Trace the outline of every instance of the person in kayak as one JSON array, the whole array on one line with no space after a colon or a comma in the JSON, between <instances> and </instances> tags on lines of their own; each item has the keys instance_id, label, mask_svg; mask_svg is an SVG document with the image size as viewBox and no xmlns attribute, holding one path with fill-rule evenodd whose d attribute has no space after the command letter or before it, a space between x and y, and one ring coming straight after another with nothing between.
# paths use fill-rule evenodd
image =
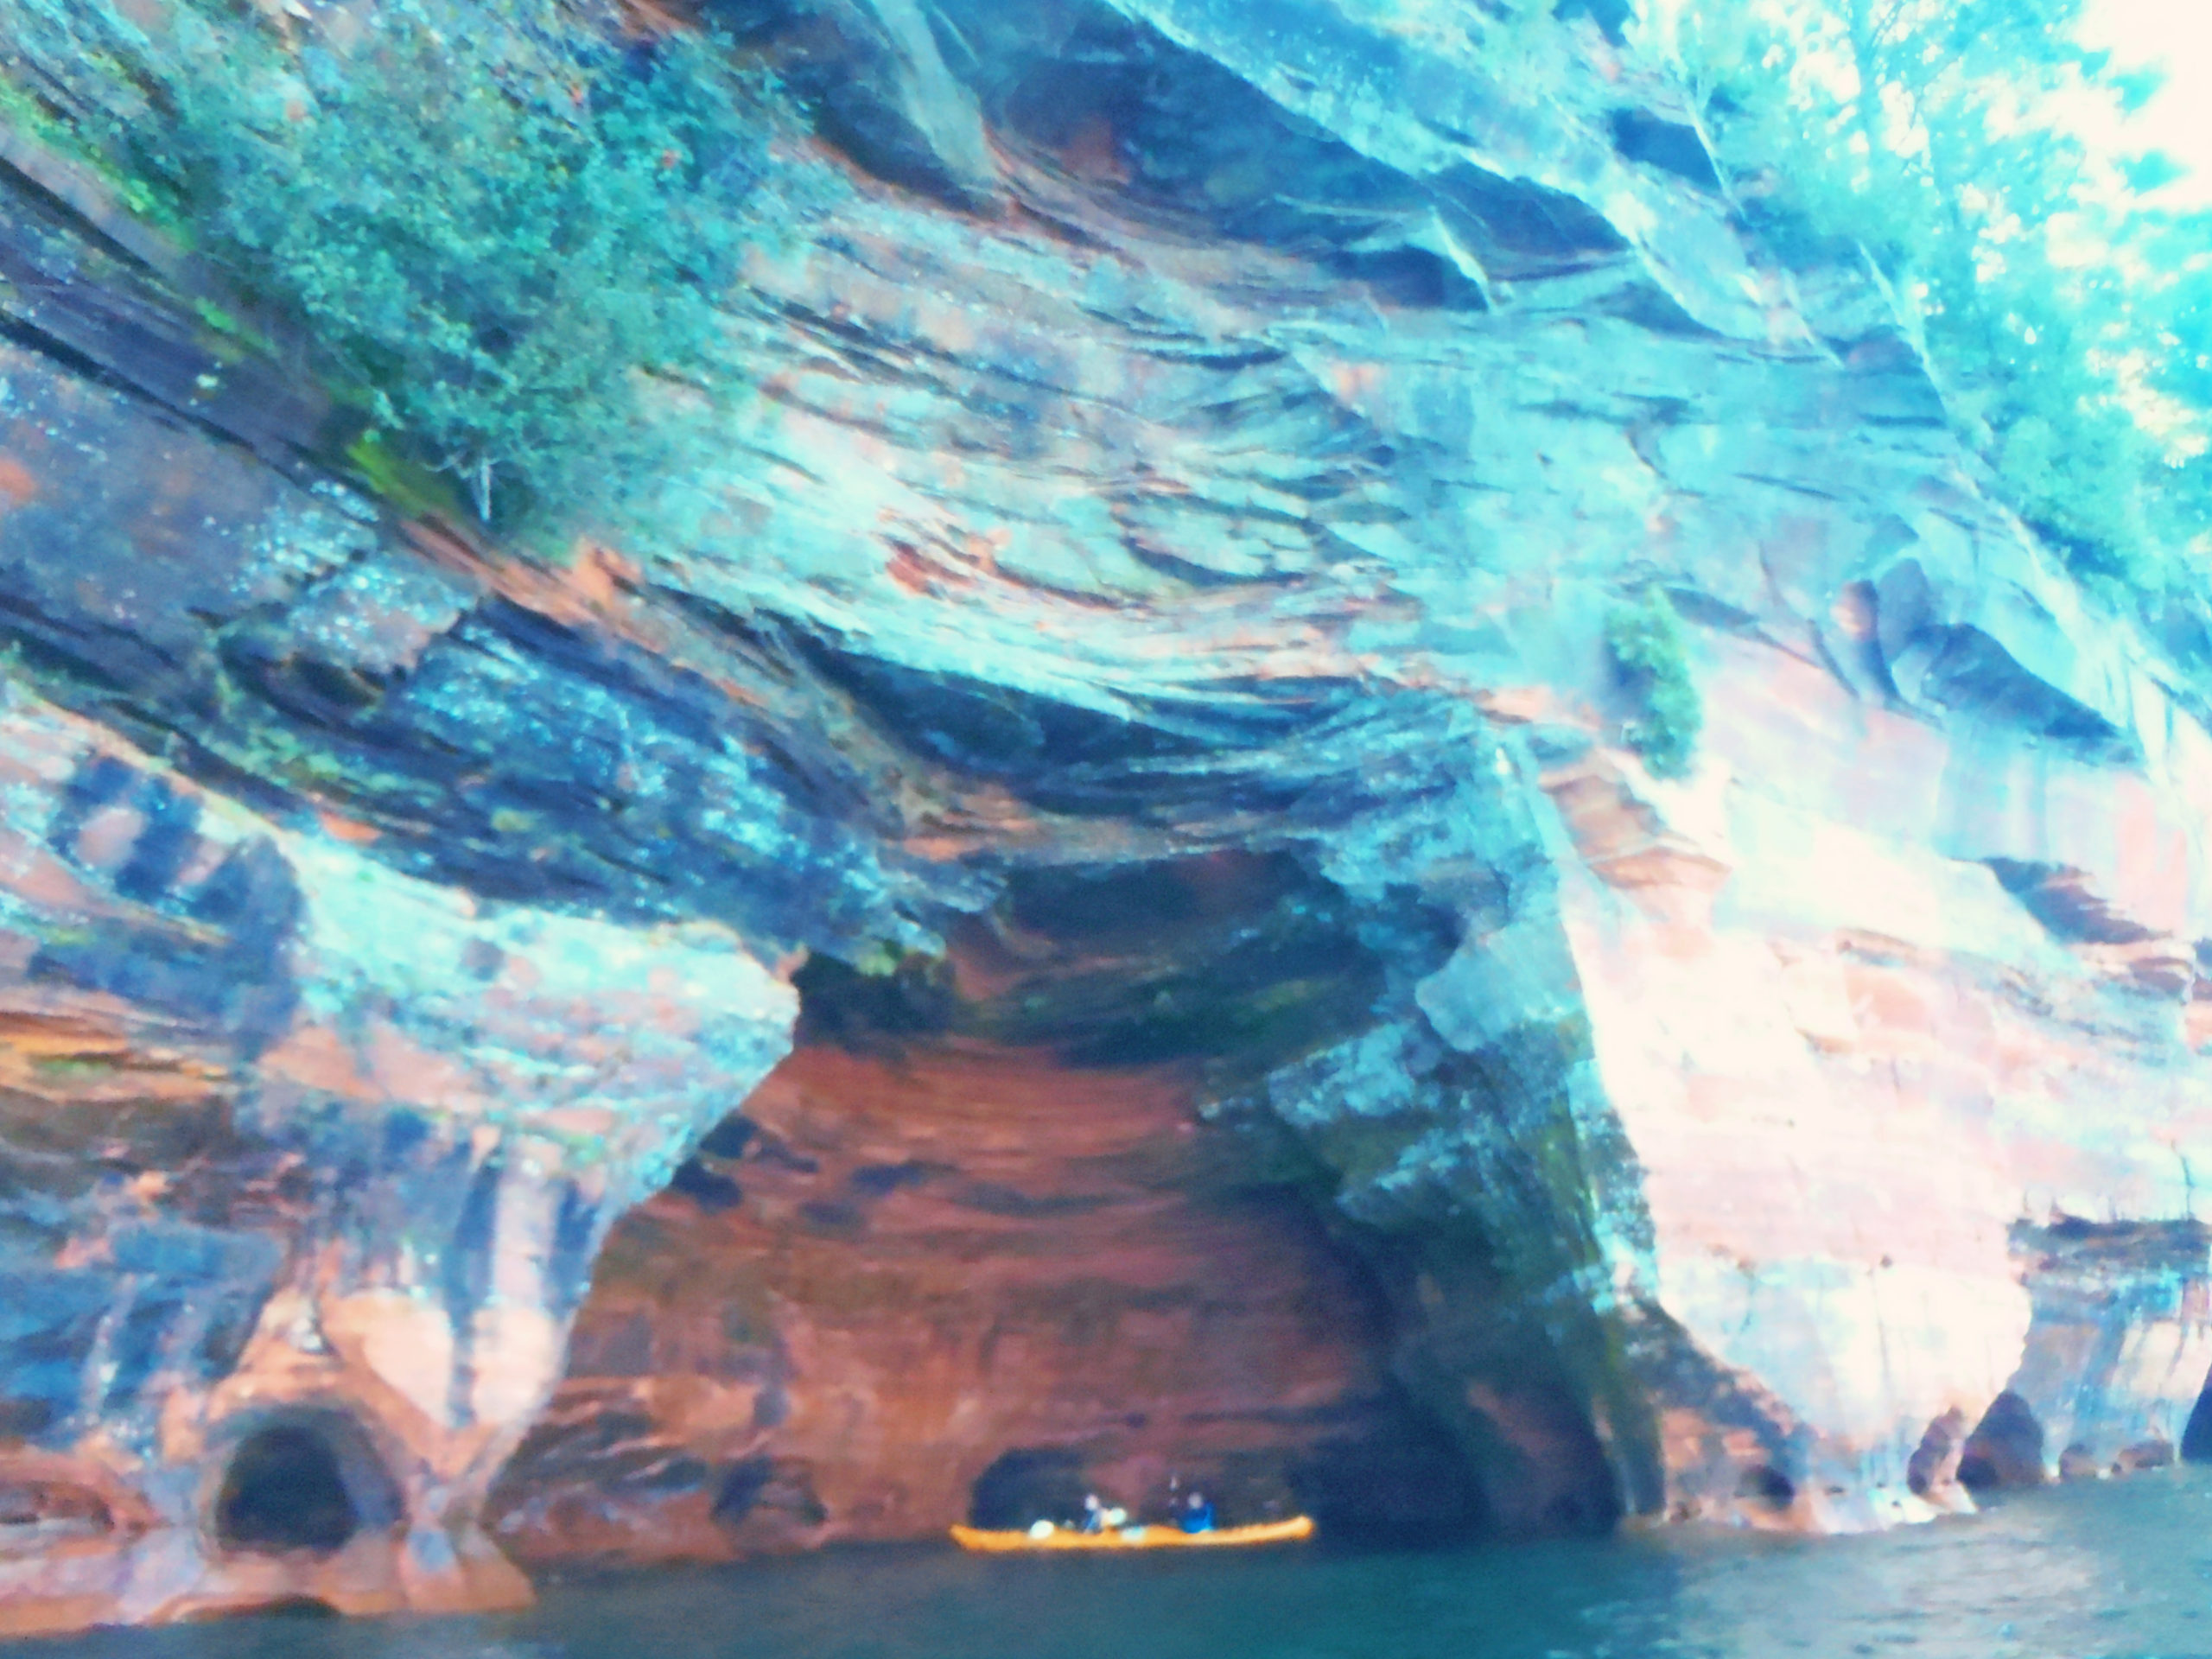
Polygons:
<instances>
[{"instance_id":1,"label":"person in kayak","mask_svg":"<svg viewBox=\"0 0 2212 1659\"><path fill-rule=\"evenodd\" d=\"M1199 1492L1194 1491L1190 1494L1178 1519L1181 1530L1187 1534L1210 1533L1217 1528L1213 1505Z\"/></svg>"}]
</instances>

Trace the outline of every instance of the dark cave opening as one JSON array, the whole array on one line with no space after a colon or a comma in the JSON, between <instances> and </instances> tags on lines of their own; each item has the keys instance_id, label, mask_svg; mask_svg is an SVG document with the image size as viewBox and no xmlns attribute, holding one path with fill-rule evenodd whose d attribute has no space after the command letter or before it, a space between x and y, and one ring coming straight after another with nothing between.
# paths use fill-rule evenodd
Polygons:
<instances>
[{"instance_id":1,"label":"dark cave opening","mask_svg":"<svg viewBox=\"0 0 2212 1659\"><path fill-rule=\"evenodd\" d=\"M1738 1497L1756 1503L1777 1512L1786 1510L1794 1503L1796 1494L1796 1485L1785 1473L1770 1465L1760 1464L1745 1469L1739 1477L1737 1491Z\"/></svg>"},{"instance_id":2,"label":"dark cave opening","mask_svg":"<svg viewBox=\"0 0 2212 1659\"><path fill-rule=\"evenodd\" d=\"M1969 1492L1978 1494L2041 1484L2045 1478L2044 1428L2027 1402L2018 1395L2008 1389L1997 1396L1967 1439L1957 1467L1956 1478Z\"/></svg>"},{"instance_id":3,"label":"dark cave opening","mask_svg":"<svg viewBox=\"0 0 2212 1659\"><path fill-rule=\"evenodd\" d=\"M327 1600L309 1596L287 1596L275 1600L221 1607L192 1616L191 1623L222 1623L235 1620L269 1620L288 1622L316 1622L342 1618L341 1611Z\"/></svg>"},{"instance_id":4,"label":"dark cave opening","mask_svg":"<svg viewBox=\"0 0 2212 1659\"><path fill-rule=\"evenodd\" d=\"M398 1494L385 1467L357 1425L337 1413L318 1412L278 1418L246 1433L232 1453L215 1504L213 1518L216 1540L226 1549L258 1554L335 1553L363 1533L391 1527L402 1512Z\"/></svg>"},{"instance_id":5,"label":"dark cave opening","mask_svg":"<svg viewBox=\"0 0 2212 1659\"><path fill-rule=\"evenodd\" d=\"M1473 1463L1444 1426L1399 1389L1369 1432L1357 1437L1320 1441L1288 1470L1288 1480L1301 1510L1313 1516L1326 1536L1352 1545L1391 1548L1439 1546L1479 1535L1492 1521ZM1587 1530L1569 1522L1562 1530Z\"/></svg>"},{"instance_id":6,"label":"dark cave opening","mask_svg":"<svg viewBox=\"0 0 2212 1659\"><path fill-rule=\"evenodd\" d=\"M985 1529L1023 1529L1039 1518L1070 1523L1083 1517L1085 1488L1082 1453L1066 1447L1033 1447L1011 1449L997 1457L971 1484L969 1524Z\"/></svg>"},{"instance_id":7,"label":"dark cave opening","mask_svg":"<svg viewBox=\"0 0 2212 1659\"><path fill-rule=\"evenodd\" d=\"M716 1488L709 1515L717 1526L733 1529L758 1516L803 1529L823 1525L829 1515L815 1493L807 1470L758 1454L738 1460L725 1471Z\"/></svg>"}]
</instances>

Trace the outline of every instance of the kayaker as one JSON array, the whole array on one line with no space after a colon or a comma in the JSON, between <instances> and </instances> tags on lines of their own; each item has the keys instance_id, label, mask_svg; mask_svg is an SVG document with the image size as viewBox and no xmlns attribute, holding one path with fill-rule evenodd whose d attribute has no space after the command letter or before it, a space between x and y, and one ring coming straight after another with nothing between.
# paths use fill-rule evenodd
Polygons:
<instances>
[{"instance_id":1,"label":"kayaker","mask_svg":"<svg viewBox=\"0 0 2212 1659\"><path fill-rule=\"evenodd\" d=\"M1216 1519L1213 1506L1200 1492L1193 1491L1189 1496L1179 1520L1181 1530L1187 1534L1201 1534L1215 1531Z\"/></svg>"}]
</instances>

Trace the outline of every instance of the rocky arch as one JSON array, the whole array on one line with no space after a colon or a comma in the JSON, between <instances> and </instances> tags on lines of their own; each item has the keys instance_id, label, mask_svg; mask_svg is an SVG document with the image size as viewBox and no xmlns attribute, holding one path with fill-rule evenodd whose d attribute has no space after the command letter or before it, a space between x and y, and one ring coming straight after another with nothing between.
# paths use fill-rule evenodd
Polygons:
<instances>
[{"instance_id":1,"label":"rocky arch","mask_svg":"<svg viewBox=\"0 0 2212 1659\"><path fill-rule=\"evenodd\" d=\"M1959 1483L1958 1467L1963 1460L1967 1437L1967 1419L1963 1410L1953 1406L1929 1421L1921 1441L1907 1462L1907 1484L1910 1492L1923 1500L1942 1501L1948 1489Z\"/></svg>"},{"instance_id":2,"label":"rocky arch","mask_svg":"<svg viewBox=\"0 0 2212 1659\"><path fill-rule=\"evenodd\" d=\"M1470 1056L1433 1036L1410 992L1450 959L1460 929L1417 894L1353 893L1313 858L1277 850L1013 872L995 906L953 929L944 955L857 967L817 954L795 976L802 1003L793 1054L695 1153L667 1191L618 1224L575 1330L568 1383L494 1488L491 1529L526 1560L545 1547L713 1557L799 1541L901 1536L959 1520L1002 1527L1077 1514L1086 1490L1145 1514L1176 1484L1203 1488L1225 1519L1311 1512L1332 1535L1428 1539L1483 1530L1602 1529L1623 1508L1605 1451L1554 1333L1512 1318L1508 1271L1547 1271L1500 1256L1494 1233L1465 1220L1432 1249L1344 1188L1405 1165L1440 1188L1450 1172L1418 1161L1427 1138L1464 1143L1530 1205L1545 1201L1518 1141L1480 1139L1502 1116L1548 1127L1573 1033ZM704 1435L670 1416L635 1380L676 1366L713 1380L717 1428ZM816 1404L833 1385L847 1407L898 1429L893 1452L862 1467ZM831 1350L868 1357L866 1387L838 1384L803 1357ZM1328 1104L1351 1091L1384 1096L1371 1118L1332 1113Z\"/></svg>"},{"instance_id":3,"label":"rocky arch","mask_svg":"<svg viewBox=\"0 0 2212 1659\"><path fill-rule=\"evenodd\" d=\"M321 1554L333 1554L365 1535L391 1530L403 1520L405 1507L397 1483L366 1430L350 1414L330 1407L281 1409L241 1423L231 1440L209 1513L210 1529L219 1548L231 1553L279 1554L300 1551Z\"/></svg>"}]
</instances>

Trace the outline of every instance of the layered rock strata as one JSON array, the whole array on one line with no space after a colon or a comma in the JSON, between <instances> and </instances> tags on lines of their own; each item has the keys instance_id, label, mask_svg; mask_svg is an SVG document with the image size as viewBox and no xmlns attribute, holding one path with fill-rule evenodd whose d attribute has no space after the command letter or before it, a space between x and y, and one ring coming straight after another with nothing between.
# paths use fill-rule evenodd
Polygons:
<instances>
[{"instance_id":1,"label":"layered rock strata","mask_svg":"<svg viewBox=\"0 0 2212 1659\"><path fill-rule=\"evenodd\" d=\"M658 534L602 528L561 566L373 499L337 464L299 365L213 337L191 302L210 278L22 137L0 207L0 626L10 639L0 966L0 1629L150 1618L305 1595L347 1609L489 1604L522 1591L505 1558L717 1556L1051 1507L1088 1483L1141 1503L1172 1478L1363 1526L1559 1528L1688 1515L1834 1530L1964 1507L1972 1484L2158 1462L2181 1447L2211 1353L2194 1177L2208 1141L2205 631L2101 610L1981 488L1901 318L1840 250L1806 247L1721 183L1669 72L1631 19L1599 6L1509 32L1463 7L1182 0L860 0L717 12L810 105L728 326L733 368L755 391L663 480ZM1641 713L1605 644L1613 607L1656 588L1688 621L1706 729L1688 778L1654 779L1628 743Z\"/></svg>"},{"instance_id":2,"label":"layered rock strata","mask_svg":"<svg viewBox=\"0 0 2212 1659\"><path fill-rule=\"evenodd\" d=\"M205 791L100 729L11 690L4 723L5 989L0 989L7 1231L0 1539L0 1630L181 1616L304 1596L348 1611L499 1605L528 1592L479 1525L486 1489L561 1376L565 1332L607 1225L666 1174L670 1143L705 1128L783 1053L793 996L722 930L649 933L523 906L487 916L463 895L396 874L325 833L292 831Z\"/></svg>"}]
</instances>

